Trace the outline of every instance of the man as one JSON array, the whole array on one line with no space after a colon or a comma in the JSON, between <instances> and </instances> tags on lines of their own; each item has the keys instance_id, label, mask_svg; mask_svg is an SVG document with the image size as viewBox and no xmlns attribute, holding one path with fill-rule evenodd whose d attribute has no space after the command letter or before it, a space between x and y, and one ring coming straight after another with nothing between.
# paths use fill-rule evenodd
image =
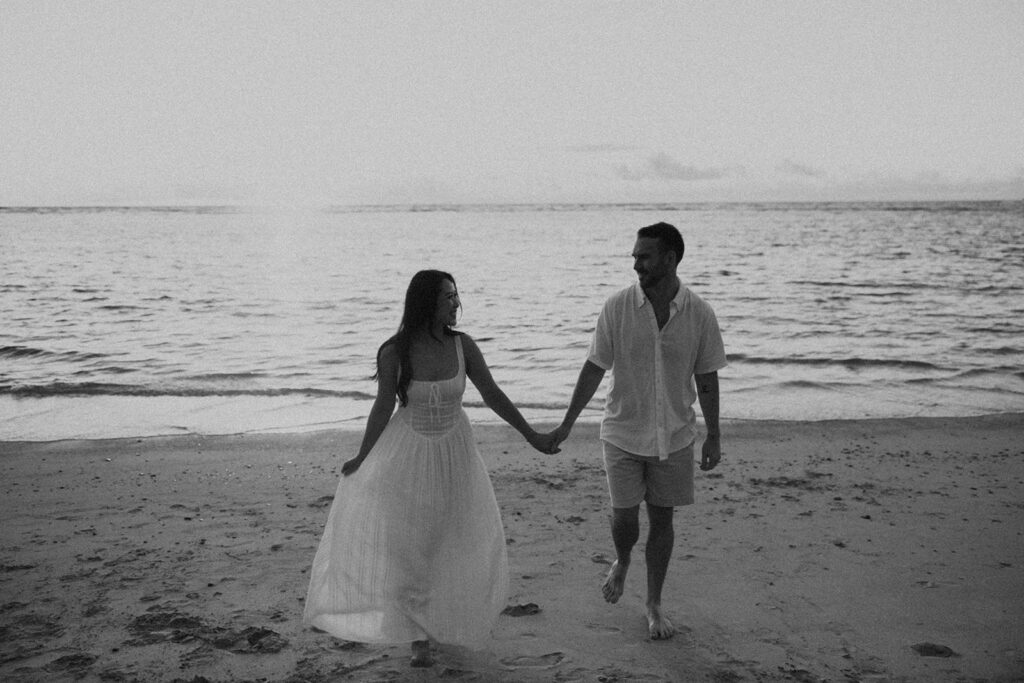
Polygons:
<instances>
[{"instance_id":1,"label":"man","mask_svg":"<svg viewBox=\"0 0 1024 683\"><path fill-rule=\"evenodd\" d=\"M594 395L606 371L613 370L600 432L612 508L611 528L616 557L602 587L605 600L613 604L621 598L633 548L639 537L639 506L645 501L650 526L645 552L647 572L646 614L651 639L671 638L676 629L661 610L661 595L674 542L673 507L693 504L693 446L696 436L695 398L699 400L707 430L701 457L701 470L712 470L721 459L717 371L728 364L717 321L710 306L681 284L676 272L686 248L678 229L664 222L639 229L632 256L639 282L610 297L602 309L584 365L562 424L552 433L553 449L568 436L577 417Z\"/></svg>"}]
</instances>

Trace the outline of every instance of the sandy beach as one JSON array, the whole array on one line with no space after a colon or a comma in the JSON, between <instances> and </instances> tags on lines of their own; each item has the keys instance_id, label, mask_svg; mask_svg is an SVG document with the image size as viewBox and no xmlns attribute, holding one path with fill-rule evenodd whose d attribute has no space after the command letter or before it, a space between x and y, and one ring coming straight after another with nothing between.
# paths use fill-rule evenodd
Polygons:
<instances>
[{"instance_id":1,"label":"sandy beach","mask_svg":"<svg viewBox=\"0 0 1024 683\"><path fill-rule=\"evenodd\" d=\"M1024 681L1024 415L975 418L808 422L727 422L724 426L725 461L716 471L698 475L696 506L676 510L676 548L665 591L666 608L681 632L670 641L649 641L642 613L644 583L641 541L623 599L614 606L602 602L599 586L612 558L596 425L580 425L557 456L540 455L506 427L476 426L476 437L492 476L505 524L512 575L511 609L481 652L442 647L431 671L410 669L407 646L381 647L338 641L300 624L308 570L344 460L357 450L360 431L0 444L2 487L0 549L0 677L3 681L431 681Z\"/></svg>"}]
</instances>

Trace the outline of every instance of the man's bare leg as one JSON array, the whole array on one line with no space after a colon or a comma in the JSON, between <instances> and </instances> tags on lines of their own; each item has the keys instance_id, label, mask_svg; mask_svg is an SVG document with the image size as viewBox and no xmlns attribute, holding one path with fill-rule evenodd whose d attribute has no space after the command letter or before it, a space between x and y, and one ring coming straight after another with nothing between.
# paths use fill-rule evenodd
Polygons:
<instances>
[{"instance_id":1,"label":"man's bare leg","mask_svg":"<svg viewBox=\"0 0 1024 683\"><path fill-rule=\"evenodd\" d=\"M616 603L623 593L625 580L631 560L631 551L639 537L639 505L628 508L613 508L611 523L612 538L617 558L608 573L602 587L602 592L605 600L610 603Z\"/></svg>"},{"instance_id":2,"label":"man's bare leg","mask_svg":"<svg viewBox=\"0 0 1024 683\"><path fill-rule=\"evenodd\" d=\"M648 585L646 609L651 639L663 639L673 637L675 628L661 610L661 595L674 543L673 508L648 504L647 508L650 527L645 552Z\"/></svg>"}]
</instances>

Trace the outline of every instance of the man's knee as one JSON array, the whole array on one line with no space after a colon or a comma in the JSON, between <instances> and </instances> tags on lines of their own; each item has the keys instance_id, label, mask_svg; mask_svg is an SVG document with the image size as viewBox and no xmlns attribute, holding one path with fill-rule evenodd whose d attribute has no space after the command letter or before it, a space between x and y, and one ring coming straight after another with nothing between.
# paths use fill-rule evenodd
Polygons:
<instances>
[{"instance_id":1,"label":"man's knee","mask_svg":"<svg viewBox=\"0 0 1024 683\"><path fill-rule=\"evenodd\" d=\"M659 506L648 503L647 508L648 518L652 529L656 527L663 528L671 528L673 519L674 507Z\"/></svg>"},{"instance_id":2,"label":"man's knee","mask_svg":"<svg viewBox=\"0 0 1024 683\"><path fill-rule=\"evenodd\" d=\"M626 535L630 537L635 537L638 535L640 526L639 521L639 505L634 507L618 508L613 508L611 519L611 524L613 533Z\"/></svg>"},{"instance_id":3,"label":"man's knee","mask_svg":"<svg viewBox=\"0 0 1024 683\"><path fill-rule=\"evenodd\" d=\"M639 518L639 505L628 507L612 507L612 516L614 520L629 521Z\"/></svg>"}]
</instances>

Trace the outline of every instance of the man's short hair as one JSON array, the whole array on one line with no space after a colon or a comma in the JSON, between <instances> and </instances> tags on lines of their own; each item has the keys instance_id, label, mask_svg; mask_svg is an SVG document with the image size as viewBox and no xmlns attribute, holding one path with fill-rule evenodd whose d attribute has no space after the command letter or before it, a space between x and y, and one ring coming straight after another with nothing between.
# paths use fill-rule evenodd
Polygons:
<instances>
[{"instance_id":1,"label":"man's short hair","mask_svg":"<svg viewBox=\"0 0 1024 683\"><path fill-rule=\"evenodd\" d=\"M638 238L654 238L658 240L662 250L669 250L674 251L677 257L677 263L682 261L685 250L685 246L684 241L679 231L672 225L664 222L660 222L655 224L644 227L638 230Z\"/></svg>"}]
</instances>

